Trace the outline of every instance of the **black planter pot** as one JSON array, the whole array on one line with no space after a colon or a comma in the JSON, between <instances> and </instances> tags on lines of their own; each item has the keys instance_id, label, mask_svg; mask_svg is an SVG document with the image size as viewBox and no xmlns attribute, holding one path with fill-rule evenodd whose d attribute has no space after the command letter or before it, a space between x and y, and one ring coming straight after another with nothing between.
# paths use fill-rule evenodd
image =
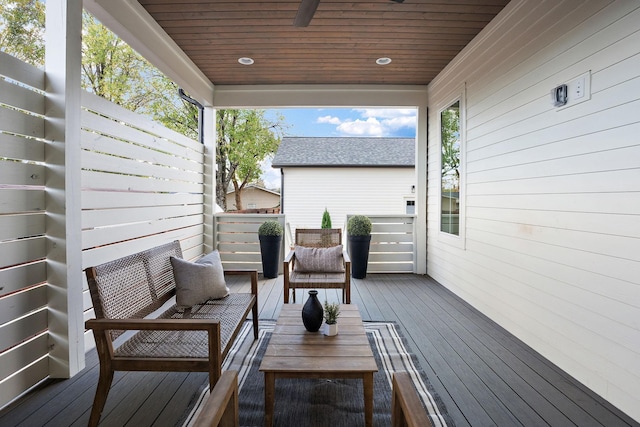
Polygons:
<instances>
[{"instance_id":1,"label":"black planter pot","mask_svg":"<svg viewBox=\"0 0 640 427\"><path fill-rule=\"evenodd\" d=\"M262 265L263 267L263 274L265 278L277 278L280 262L280 251L282 239L282 236L267 236L259 235Z\"/></svg>"},{"instance_id":2,"label":"black planter pot","mask_svg":"<svg viewBox=\"0 0 640 427\"><path fill-rule=\"evenodd\" d=\"M351 267L352 277L358 279L364 279L366 276L370 245L371 235L366 236L348 236L348 250L351 261Z\"/></svg>"},{"instance_id":3,"label":"black planter pot","mask_svg":"<svg viewBox=\"0 0 640 427\"><path fill-rule=\"evenodd\" d=\"M324 316L324 309L317 297L317 290L309 290L309 297L304 305L302 309L302 318L305 328L310 332L317 332L322 325Z\"/></svg>"}]
</instances>

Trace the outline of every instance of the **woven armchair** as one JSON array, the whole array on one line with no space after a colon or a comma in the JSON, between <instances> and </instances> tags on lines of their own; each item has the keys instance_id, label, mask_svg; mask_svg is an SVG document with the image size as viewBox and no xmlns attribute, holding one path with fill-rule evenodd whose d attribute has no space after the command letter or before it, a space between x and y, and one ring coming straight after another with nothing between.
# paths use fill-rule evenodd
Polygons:
<instances>
[{"instance_id":1,"label":"woven armchair","mask_svg":"<svg viewBox=\"0 0 640 427\"><path fill-rule=\"evenodd\" d=\"M325 288L342 289L342 297L345 304L350 304L350 287L351 263L348 254L343 249L342 253L344 272L304 272L296 271L295 265L296 261L295 249L292 249L285 258L284 263L284 302L289 303L290 292L293 294L293 301L295 304L295 289L310 289ZM337 246L342 244L342 236L341 229L296 229L295 238L295 244L309 248L327 248Z\"/></svg>"}]
</instances>

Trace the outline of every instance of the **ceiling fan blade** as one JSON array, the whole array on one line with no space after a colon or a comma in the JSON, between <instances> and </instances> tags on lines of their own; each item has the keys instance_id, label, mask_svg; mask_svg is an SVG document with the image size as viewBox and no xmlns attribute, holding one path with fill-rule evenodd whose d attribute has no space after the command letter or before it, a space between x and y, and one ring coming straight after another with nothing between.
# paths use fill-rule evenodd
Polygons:
<instances>
[{"instance_id":1,"label":"ceiling fan blade","mask_svg":"<svg viewBox=\"0 0 640 427\"><path fill-rule=\"evenodd\" d=\"M294 19L293 25L296 27L304 27L308 26L318 6L320 0L301 0L297 13Z\"/></svg>"}]
</instances>

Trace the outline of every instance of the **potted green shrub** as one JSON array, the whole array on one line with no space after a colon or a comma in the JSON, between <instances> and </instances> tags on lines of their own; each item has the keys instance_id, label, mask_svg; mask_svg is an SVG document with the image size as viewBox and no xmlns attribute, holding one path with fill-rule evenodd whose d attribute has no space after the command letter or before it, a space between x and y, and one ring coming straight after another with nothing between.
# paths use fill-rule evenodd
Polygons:
<instances>
[{"instance_id":1,"label":"potted green shrub","mask_svg":"<svg viewBox=\"0 0 640 427\"><path fill-rule=\"evenodd\" d=\"M324 313L325 325L324 334L328 336L333 336L337 335L338 331L338 327L337 320L340 313L338 303L329 303L325 299L324 308Z\"/></svg>"},{"instance_id":2,"label":"potted green shrub","mask_svg":"<svg viewBox=\"0 0 640 427\"><path fill-rule=\"evenodd\" d=\"M348 250L351 261L351 267L352 277L358 279L364 279L366 275L371 237L372 224L370 219L363 215L357 215L350 217L347 223L348 245Z\"/></svg>"},{"instance_id":3,"label":"potted green shrub","mask_svg":"<svg viewBox=\"0 0 640 427\"><path fill-rule=\"evenodd\" d=\"M280 258L283 229L282 225L277 220L268 220L259 226L258 232L263 270L263 274L265 278L274 278L278 277L278 273L280 262Z\"/></svg>"}]
</instances>

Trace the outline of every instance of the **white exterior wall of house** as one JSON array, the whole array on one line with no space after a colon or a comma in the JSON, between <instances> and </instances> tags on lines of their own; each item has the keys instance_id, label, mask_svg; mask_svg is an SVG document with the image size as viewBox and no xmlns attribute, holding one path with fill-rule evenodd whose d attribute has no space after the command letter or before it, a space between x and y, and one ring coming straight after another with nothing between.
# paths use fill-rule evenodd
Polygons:
<instances>
[{"instance_id":1,"label":"white exterior wall of house","mask_svg":"<svg viewBox=\"0 0 640 427\"><path fill-rule=\"evenodd\" d=\"M640 3L636 1L513 1L429 86L428 244L427 270L430 275L636 420L640 420L640 118ZM462 202L466 204L465 222L461 222L461 238L451 239L439 232L440 175L439 112L462 95L465 142ZM550 90L558 84L567 83L590 70L590 97L583 102L558 108L551 105Z\"/></svg>"},{"instance_id":2,"label":"white exterior wall of house","mask_svg":"<svg viewBox=\"0 0 640 427\"><path fill-rule=\"evenodd\" d=\"M348 214L405 214L406 197L412 197L411 186L416 184L414 168L373 168L369 167L347 168L308 167L300 168L289 167L284 169L283 193L285 197L281 208L293 234L296 228L320 228L323 213L326 207L331 215L333 228L343 228Z\"/></svg>"}]
</instances>

